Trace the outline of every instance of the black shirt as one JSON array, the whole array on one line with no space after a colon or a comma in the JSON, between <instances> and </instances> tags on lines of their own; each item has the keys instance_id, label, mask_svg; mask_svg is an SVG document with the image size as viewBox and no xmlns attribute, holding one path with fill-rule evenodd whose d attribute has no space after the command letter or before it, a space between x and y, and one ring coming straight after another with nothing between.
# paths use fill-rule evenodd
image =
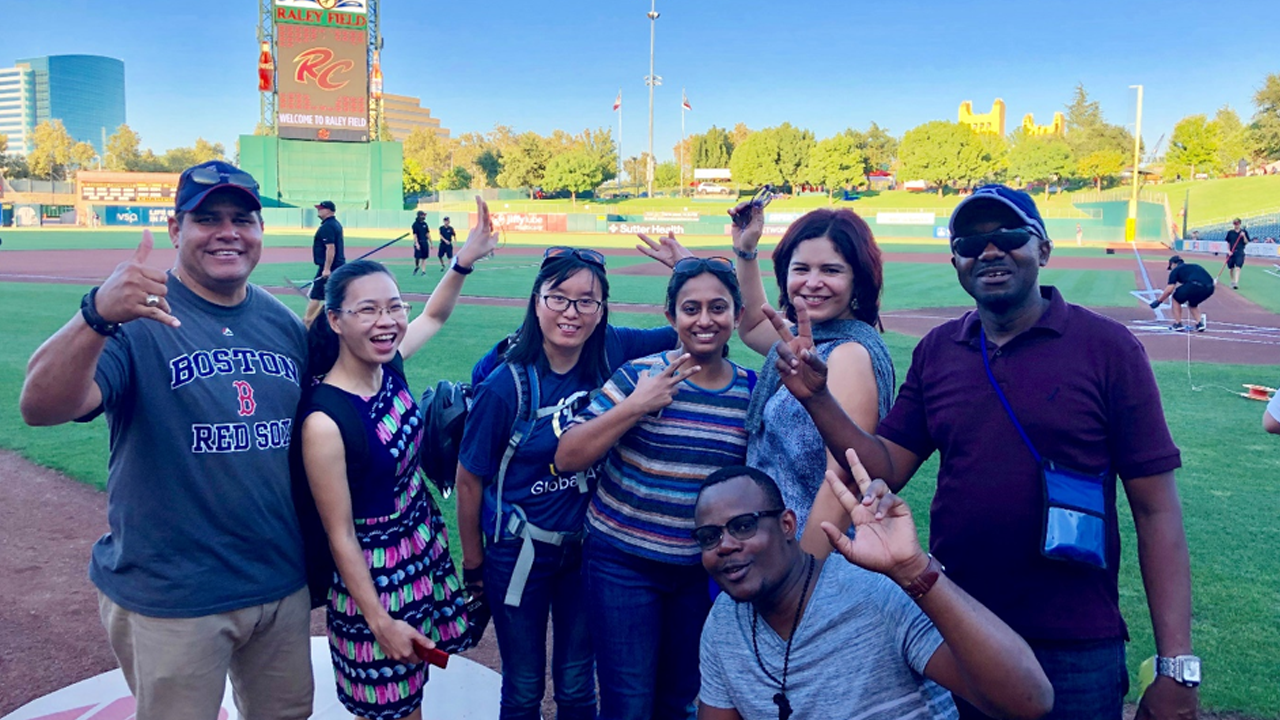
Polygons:
<instances>
[{"instance_id":1,"label":"black shirt","mask_svg":"<svg viewBox=\"0 0 1280 720\"><path fill-rule=\"evenodd\" d=\"M1229 252L1239 253L1243 253L1245 247L1250 240L1247 230L1243 227L1238 231L1234 229L1230 230L1226 233L1225 241L1228 246Z\"/></svg>"},{"instance_id":2,"label":"black shirt","mask_svg":"<svg viewBox=\"0 0 1280 720\"><path fill-rule=\"evenodd\" d=\"M1167 284L1171 285L1180 284L1197 284L1212 287L1214 283L1210 274L1201 265L1190 263L1182 263L1174 268L1170 273Z\"/></svg>"},{"instance_id":3,"label":"black shirt","mask_svg":"<svg viewBox=\"0 0 1280 720\"><path fill-rule=\"evenodd\" d=\"M447 243L452 243L455 236L455 229L450 225L443 225L439 227L440 241Z\"/></svg>"},{"instance_id":4,"label":"black shirt","mask_svg":"<svg viewBox=\"0 0 1280 720\"><path fill-rule=\"evenodd\" d=\"M316 232L313 241L313 263L323 270L326 254L326 245L334 244L334 257L330 267L330 271L335 270L345 263L344 242L343 228L333 215L323 220Z\"/></svg>"},{"instance_id":5,"label":"black shirt","mask_svg":"<svg viewBox=\"0 0 1280 720\"><path fill-rule=\"evenodd\" d=\"M428 243L430 240L430 232L429 227L423 219L416 219L412 225L411 230L415 237L415 240L420 243Z\"/></svg>"}]
</instances>

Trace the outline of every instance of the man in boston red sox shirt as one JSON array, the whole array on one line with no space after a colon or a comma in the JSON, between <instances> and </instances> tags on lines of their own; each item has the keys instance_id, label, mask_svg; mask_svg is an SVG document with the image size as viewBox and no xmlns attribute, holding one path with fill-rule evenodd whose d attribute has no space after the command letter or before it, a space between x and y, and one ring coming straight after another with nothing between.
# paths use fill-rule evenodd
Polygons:
<instances>
[{"instance_id":1,"label":"man in boston red sox shirt","mask_svg":"<svg viewBox=\"0 0 1280 720\"><path fill-rule=\"evenodd\" d=\"M261 253L263 229L255 180L232 165L215 161L190 168L180 177L169 237L178 253L174 267L166 273L147 264L153 241L148 231L134 254L82 300L82 310L33 354L21 398L22 417L31 425L54 425L104 414L111 434L107 492L109 531L94 545L88 574L98 589L102 623L137 703L137 720L205 719L217 715L229 673L242 717L257 719L307 718L312 711L309 617L301 538L290 494L288 445L306 360L305 334L297 316L263 290L246 282Z\"/></svg>"}]
</instances>

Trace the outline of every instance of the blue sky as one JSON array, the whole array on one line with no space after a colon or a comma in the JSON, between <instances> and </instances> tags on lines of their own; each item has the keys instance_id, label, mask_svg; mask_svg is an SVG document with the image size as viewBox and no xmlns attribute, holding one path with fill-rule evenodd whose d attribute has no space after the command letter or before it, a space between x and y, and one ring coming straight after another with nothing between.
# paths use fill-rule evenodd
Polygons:
<instances>
[{"instance_id":1,"label":"blue sky","mask_svg":"<svg viewBox=\"0 0 1280 720\"><path fill-rule=\"evenodd\" d=\"M1081 81L1111 122L1132 125L1135 103L1130 84L1145 84L1143 135L1151 143L1187 113L1208 113L1228 103L1246 119L1253 114L1252 95L1267 74L1280 72L1275 30L1280 24L1280 1L1253 0L1195 3L1173 0L934 2L914 0L875 3L804 0L658 0L656 72L665 81L655 94L655 149L659 159L669 158L680 135L680 90L685 87L694 110L686 116L688 133L743 122L756 129L787 121L813 130L819 138L875 121L897 135L929 119L953 119L963 99L986 111L996 96L1006 101L1011 130L1028 111L1044 124L1069 101L1074 86ZM385 91L418 96L454 135L491 129L495 122L540 132L618 126L612 102L620 87L624 97L623 151L628 157L646 147L649 0L584 0L453 2L382 0ZM78 0L0 1L0 67L26 56L81 53L113 56L125 61L129 123L156 152L203 137L233 148L237 135L252 132L258 116L255 32L258 0L135 0L125 3Z\"/></svg>"}]
</instances>

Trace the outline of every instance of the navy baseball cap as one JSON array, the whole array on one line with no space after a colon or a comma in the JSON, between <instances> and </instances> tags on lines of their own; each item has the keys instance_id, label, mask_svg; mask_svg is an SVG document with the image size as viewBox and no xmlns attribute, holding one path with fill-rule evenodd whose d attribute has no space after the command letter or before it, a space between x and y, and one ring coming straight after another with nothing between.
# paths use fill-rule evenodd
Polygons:
<instances>
[{"instance_id":1,"label":"navy baseball cap","mask_svg":"<svg viewBox=\"0 0 1280 720\"><path fill-rule=\"evenodd\" d=\"M223 188L232 188L241 192L251 203L254 210L260 210L262 207L258 191L258 183L251 175L226 162L213 160L190 167L181 174L175 196L175 209L179 212L187 212L198 208L210 194Z\"/></svg>"},{"instance_id":2,"label":"navy baseball cap","mask_svg":"<svg viewBox=\"0 0 1280 720\"><path fill-rule=\"evenodd\" d=\"M315 205L315 209L326 209L331 211L336 212L336 206L333 201L329 200L325 200Z\"/></svg>"},{"instance_id":3,"label":"navy baseball cap","mask_svg":"<svg viewBox=\"0 0 1280 720\"><path fill-rule=\"evenodd\" d=\"M1001 206L1010 210L1022 220L1027 227L1044 239L1049 239L1045 225L1031 196L1024 192L1016 190L1000 184L990 184L979 187L958 204L950 216L949 229L951 236L955 238L957 226L981 216L984 209Z\"/></svg>"}]
</instances>

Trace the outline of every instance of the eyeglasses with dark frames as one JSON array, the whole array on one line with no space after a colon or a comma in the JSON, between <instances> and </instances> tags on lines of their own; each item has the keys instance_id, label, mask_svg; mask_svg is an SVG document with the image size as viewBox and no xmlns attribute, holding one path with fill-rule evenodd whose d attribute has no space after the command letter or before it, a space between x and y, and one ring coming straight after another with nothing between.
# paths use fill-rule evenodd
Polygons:
<instances>
[{"instance_id":1,"label":"eyeglasses with dark frames","mask_svg":"<svg viewBox=\"0 0 1280 720\"><path fill-rule=\"evenodd\" d=\"M951 241L951 250L958 256L971 259L979 257L985 250L988 245L993 245L1002 252L1007 253L1025 246L1033 237L1038 238L1040 234L1033 232L1029 227L1010 229L1000 229L992 232L953 237Z\"/></svg>"},{"instance_id":2,"label":"eyeglasses with dark frames","mask_svg":"<svg viewBox=\"0 0 1280 720\"><path fill-rule=\"evenodd\" d=\"M778 517L786 510L782 509L774 509L742 514L729 519L724 525L706 525L695 528L691 533L692 537L703 551L712 550L719 546L726 529L733 538L742 541L750 539L757 533L760 518L769 517Z\"/></svg>"},{"instance_id":3,"label":"eyeglasses with dark frames","mask_svg":"<svg viewBox=\"0 0 1280 720\"><path fill-rule=\"evenodd\" d=\"M580 315L595 315L603 306L603 302L590 298L573 299L557 294L547 294L541 296L544 304L551 310L555 312L566 312L571 305Z\"/></svg>"},{"instance_id":4,"label":"eyeglasses with dark frames","mask_svg":"<svg viewBox=\"0 0 1280 720\"><path fill-rule=\"evenodd\" d=\"M576 257L585 262L604 268L606 264L605 256L598 251L582 248L574 248L563 246L551 246L544 252L543 265L548 261L568 257Z\"/></svg>"}]
</instances>

